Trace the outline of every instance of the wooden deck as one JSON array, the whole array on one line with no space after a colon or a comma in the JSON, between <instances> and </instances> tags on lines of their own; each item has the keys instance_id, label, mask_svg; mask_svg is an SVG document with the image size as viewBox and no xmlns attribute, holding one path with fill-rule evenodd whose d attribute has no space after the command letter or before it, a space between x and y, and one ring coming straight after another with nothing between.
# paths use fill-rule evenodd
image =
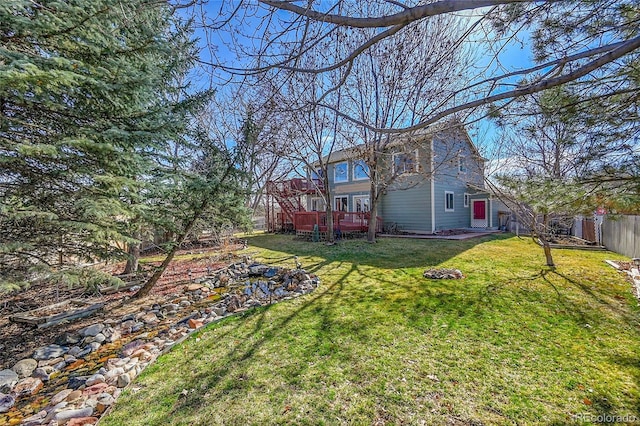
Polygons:
<instances>
[{"instance_id":1,"label":"wooden deck","mask_svg":"<svg viewBox=\"0 0 640 426\"><path fill-rule=\"evenodd\" d=\"M364 232L368 232L370 214L367 212L333 212L333 231L343 233ZM297 232L312 232L316 224L320 233L327 233L327 217L326 212L313 211L315 212L296 212L294 215L294 228ZM376 232L382 232L383 219L377 216Z\"/></svg>"}]
</instances>

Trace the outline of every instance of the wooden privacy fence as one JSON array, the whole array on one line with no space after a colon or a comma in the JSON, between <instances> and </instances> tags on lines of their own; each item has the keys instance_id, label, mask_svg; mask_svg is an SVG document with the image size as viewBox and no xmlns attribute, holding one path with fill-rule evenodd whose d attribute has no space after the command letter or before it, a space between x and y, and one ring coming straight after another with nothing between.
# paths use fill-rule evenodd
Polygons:
<instances>
[{"instance_id":1,"label":"wooden privacy fence","mask_svg":"<svg viewBox=\"0 0 640 426\"><path fill-rule=\"evenodd\" d=\"M640 257L640 216L623 215L611 217L607 215L604 219L601 229L602 235L602 244L608 249L632 258L636 257Z\"/></svg>"}]
</instances>

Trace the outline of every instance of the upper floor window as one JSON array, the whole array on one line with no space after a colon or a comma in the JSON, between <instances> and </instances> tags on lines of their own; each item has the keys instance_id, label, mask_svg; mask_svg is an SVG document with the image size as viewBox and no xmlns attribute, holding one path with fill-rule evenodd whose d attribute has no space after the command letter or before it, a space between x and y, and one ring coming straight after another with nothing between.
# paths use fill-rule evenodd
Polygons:
<instances>
[{"instance_id":1,"label":"upper floor window","mask_svg":"<svg viewBox=\"0 0 640 426\"><path fill-rule=\"evenodd\" d=\"M392 158L393 160L394 170L395 174L412 173L418 171L418 153L416 149L415 151L407 153L395 153Z\"/></svg>"},{"instance_id":2,"label":"upper floor window","mask_svg":"<svg viewBox=\"0 0 640 426\"><path fill-rule=\"evenodd\" d=\"M348 165L347 161L342 163L338 163L334 165L334 182L347 182L348 180Z\"/></svg>"},{"instance_id":3,"label":"upper floor window","mask_svg":"<svg viewBox=\"0 0 640 426\"><path fill-rule=\"evenodd\" d=\"M466 172L467 170L466 159L463 155L459 155L458 158L458 171L462 173Z\"/></svg>"},{"instance_id":4,"label":"upper floor window","mask_svg":"<svg viewBox=\"0 0 640 426\"><path fill-rule=\"evenodd\" d=\"M369 175L369 168L364 160L355 160L353 163L353 180L361 180L368 179Z\"/></svg>"},{"instance_id":5,"label":"upper floor window","mask_svg":"<svg viewBox=\"0 0 640 426\"><path fill-rule=\"evenodd\" d=\"M311 179L314 180L321 180L323 176L323 170L319 168L320 169L314 170L316 171L311 171Z\"/></svg>"}]
</instances>

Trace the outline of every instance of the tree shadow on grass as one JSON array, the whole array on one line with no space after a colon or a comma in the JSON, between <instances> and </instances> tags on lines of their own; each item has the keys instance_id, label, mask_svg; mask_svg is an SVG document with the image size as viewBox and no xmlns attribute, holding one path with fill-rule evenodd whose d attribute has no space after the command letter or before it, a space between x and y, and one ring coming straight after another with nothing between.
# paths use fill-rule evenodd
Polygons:
<instances>
[{"instance_id":1,"label":"tree shadow on grass","mask_svg":"<svg viewBox=\"0 0 640 426\"><path fill-rule=\"evenodd\" d=\"M190 339L215 331L215 342L231 336L241 336L234 346L227 351L221 349L222 357L211 362L210 369L196 373L191 380L196 391L178 398L164 419L190 415L204 409L214 401L229 392L243 395L253 385L250 377L252 366L263 361L265 356L262 351L273 340L280 339L286 344L297 345L295 332L288 328L297 326L295 319L310 314L314 316L314 321L304 323L302 331L311 335L298 350L302 351L301 360L311 359L318 352L331 350L339 345L335 338L341 332L347 331L351 340L368 344L369 324L356 322L345 325L346 321L340 318L344 307L352 303L365 304L365 312L380 310L406 315L408 324L427 333L424 318L435 313L452 321L459 317L471 322L493 309L506 310L504 306L494 306L511 301L503 301L495 294L507 291L508 281L483 283L476 281L473 289L465 289L465 282L421 281L412 285L412 278L423 279L407 269L439 264L482 243L511 237L498 235L464 242L422 240L413 242L409 248L404 239L398 242L383 242L375 245L349 242L330 247L306 242L284 241L282 237L257 237L250 239L250 244L273 251L267 263L290 265L294 263L293 252L303 260L303 267L310 272L317 272L331 265L332 285L322 285L316 292L297 300L300 306L288 308L292 310L288 315L280 317L269 315L274 306L261 308L221 322L220 326L210 327L198 332ZM294 388L296 378L304 374L310 367L305 361L285 365L286 377L280 379ZM542 271L539 277L553 288L563 309L571 312L575 307L549 277L550 271ZM350 288L347 295L345 289L355 273L358 279L372 281L375 285ZM573 314L577 322L584 323L589 319L587 310L580 308ZM176 367L179 371L189 372L191 360L178 360ZM583 290L590 297L605 303L608 301L588 288ZM402 256L385 254L385 250L404 248ZM200 353L195 360L196 364L207 363L207 353ZM350 356L358 356L345 350L339 362L348 362ZM168 397L182 390L167 388L164 392ZM378 274L379 268L386 268L390 276ZM282 353L273 353L273 357L287 357L284 349ZM515 322L528 320L518 320L518 311L511 313ZM211 399L204 398L203 393L211 391ZM250 329L244 321L252 321Z\"/></svg>"},{"instance_id":2,"label":"tree shadow on grass","mask_svg":"<svg viewBox=\"0 0 640 426\"><path fill-rule=\"evenodd\" d=\"M336 261L342 261L359 265L364 265L390 269L411 268L440 264L480 244L512 238L512 234L494 234L487 236L479 237L467 240L447 240L387 238L381 239L375 244L368 243L364 240L346 240L332 246L297 240L290 236L276 235L261 235L248 238L250 246L258 247L276 252L283 251L294 254L300 257L319 257L324 259L329 263ZM281 258L268 260L285 260L293 256L282 256Z\"/></svg>"},{"instance_id":3,"label":"tree shadow on grass","mask_svg":"<svg viewBox=\"0 0 640 426\"><path fill-rule=\"evenodd\" d=\"M576 305L567 295L567 290L561 289L553 281L552 277L558 278L576 289L589 300L596 302L598 306L605 309L616 316L621 316L626 321L638 321L637 315L624 303L625 299L622 299L623 303L606 293L605 290L599 291L567 274L561 272L556 268L548 268L546 269L541 269L540 272L527 277L522 277L519 279L532 281L540 279L555 292L558 305L562 307L565 312L573 313L579 323L586 324L594 321L594 314L593 309L590 305L586 306Z\"/></svg>"},{"instance_id":4,"label":"tree shadow on grass","mask_svg":"<svg viewBox=\"0 0 640 426\"><path fill-rule=\"evenodd\" d=\"M250 365L246 363L254 357L265 344L280 335L287 332L287 326L299 316L316 305L322 300L322 306L329 307L342 295L345 281L356 270L354 265L330 286L316 290L318 294L309 295L301 306L288 315L273 322L268 322L267 313L272 309L273 305L258 309L254 312L244 314L245 319L255 318L255 324L250 332L243 336L243 341L235 346L231 351L224 355L223 360L217 360L218 367L199 374L191 380L202 389L213 389L220 386L227 379L234 380L237 388L242 389ZM191 412L201 409L210 404L198 392L179 398L167 416L172 417L181 412ZM238 321L236 327L219 336L221 337L231 334L237 334L237 330L243 326L243 321ZM327 327L331 322L323 318L319 327ZM195 334L192 339L207 332L208 328ZM297 375L301 374L305 366L299 364ZM232 391L227 387L225 391ZM324 309L318 309L322 313Z\"/></svg>"}]
</instances>

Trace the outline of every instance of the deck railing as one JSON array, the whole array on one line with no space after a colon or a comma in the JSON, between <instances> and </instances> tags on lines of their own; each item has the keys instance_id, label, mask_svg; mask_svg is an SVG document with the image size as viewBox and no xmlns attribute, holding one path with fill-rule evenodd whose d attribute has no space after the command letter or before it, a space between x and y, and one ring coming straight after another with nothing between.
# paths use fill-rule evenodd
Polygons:
<instances>
[{"instance_id":1,"label":"deck railing","mask_svg":"<svg viewBox=\"0 0 640 426\"><path fill-rule=\"evenodd\" d=\"M349 232L357 231L364 232L368 231L369 223L370 213L366 212L345 212L339 211L333 213L333 225L334 231ZM315 225L318 225L319 232L327 232L327 217L326 212L313 211L311 212L296 212L294 215L294 229L297 231L312 231ZM383 226L382 218L378 216L376 226L376 232L382 232Z\"/></svg>"}]
</instances>

